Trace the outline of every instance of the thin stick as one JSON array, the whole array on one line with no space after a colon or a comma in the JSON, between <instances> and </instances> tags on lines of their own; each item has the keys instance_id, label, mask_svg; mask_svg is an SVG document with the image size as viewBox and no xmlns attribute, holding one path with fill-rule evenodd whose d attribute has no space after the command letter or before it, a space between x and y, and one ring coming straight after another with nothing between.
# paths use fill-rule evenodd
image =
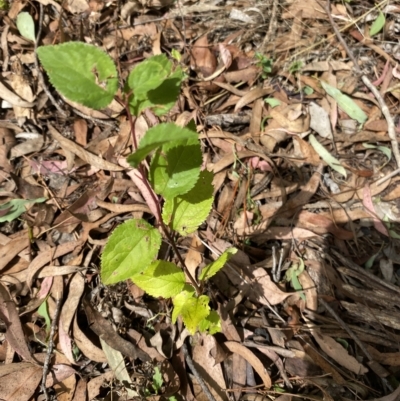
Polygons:
<instances>
[{"instance_id":1,"label":"thin stick","mask_svg":"<svg viewBox=\"0 0 400 401\"><path fill-rule=\"evenodd\" d=\"M46 356L43 367L42 383L41 387L46 400L47 401L51 401L47 391L46 385L46 381L47 375L49 371L50 362L54 346L54 342L53 340L55 333L56 328L59 314L61 309L61 304L62 298L57 296L56 307L51 325L48 347L46 352Z\"/></svg>"},{"instance_id":2,"label":"thin stick","mask_svg":"<svg viewBox=\"0 0 400 401\"><path fill-rule=\"evenodd\" d=\"M188 350L186 343L185 342L182 346L182 351L185 358L187 364L192 372L196 378L205 395L206 395L209 401L216 401L216 400L205 383L203 379L200 375L193 362Z\"/></svg>"},{"instance_id":3,"label":"thin stick","mask_svg":"<svg viewBox=\"0 0 400 401\"><path fill-rule=\"evenodd\" d=\"M378 102L381 108L382 113L387 121L388 127L388 134L391 142L393 154L395 158L398 168L400 168L400 154L399 145L397 140L394 122L389 110L383 98L376 87L373 85L367 76L363 74L353 54L348 47L341 34L337 26L332 17L330 10L330 0L327 0L326 7L326 13L338 39L343 46L348 56L352 61L356 70L361 76L363 82L374 95Z\"/></svg>"}]
</instances>

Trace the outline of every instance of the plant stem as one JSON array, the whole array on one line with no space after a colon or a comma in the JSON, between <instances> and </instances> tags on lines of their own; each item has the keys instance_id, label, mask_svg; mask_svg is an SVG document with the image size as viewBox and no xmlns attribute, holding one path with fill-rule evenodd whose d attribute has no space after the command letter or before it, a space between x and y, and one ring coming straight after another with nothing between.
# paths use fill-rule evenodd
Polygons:
<instances>
[{"instance_id":1,"label":"plant stem","mask_svg":"<svg viewBox=\"0 0 400 401\"><path fill-rule=\"evenodd\" d=\"M170 243L186 275L189 279L196 291L197 295L201 295L201 291L200 287L188 269L178 249L175 241L173 237L169 231L162 218L162 214L160 205L160 201L155 193L148 180L146 172L144 167L141 162L138 167L138 170L141 176L142 181L151 196L156 207L156 219L162 230L164 234ZM123 105L126 111L131 129L131 133L135 150L137 150L138 146L135 133L135 127L136 117L134 120L129 108L129 105L121 99L117 98L117 101L122 105Z\"/></svg>"}]
</instances>

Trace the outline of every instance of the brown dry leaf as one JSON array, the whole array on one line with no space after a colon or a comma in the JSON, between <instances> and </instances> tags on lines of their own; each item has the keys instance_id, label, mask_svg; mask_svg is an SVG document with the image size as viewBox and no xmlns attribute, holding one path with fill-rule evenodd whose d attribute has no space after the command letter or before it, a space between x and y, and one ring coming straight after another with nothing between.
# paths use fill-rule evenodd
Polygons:
<instances>
[{"instance_id":1,"label":"brown dry leaf","mask_svg":"<svg viewBox=\"0 0 400 401\"><path fill-rule=\"evenodd\" d=\"M340 365L344 367L357 375L361 375L367 373L368 369L356 360L353 356L349 355L348 351L339 343L329 336L322 334L316 330L311 330L312 334L315 340L324 352Z\"/></svg>"},{"instance_id":2,"label":"brown dry leaf","mask_svg":"<svg viewBox=\"0 0 400 401\"><path fill-rule=\"evenodd\" d=\"M1 282L0 284L0 316L7 328L5 338L14 351L15 351L27 361L33 361L33 358L29 350L22 327L18 312L15 303L11 298L7 289Z\"/></svg>"},{"instance_id":3,"label":"brown dry leaf","mask_svg":"<svg viewBox=\"0 0 400 401\"><path fill-rule=\"evenodd\" d=\"M96 168L109 171L123 171L124 168L101 158L88 152L74 142L68 139L63 136L50 124L48 126L50 132L54 139L58 141L63 148L78 156L82 160Z\"/></svg>"},{"instance_id":4,"label":"brown dry leaf","mask_svg":"<svg viewBox=\"0 0 400 401\"><path fill-rule=\"evenodd\" d=\"M211 350L216 347L216 341L215 337L209 335L203 334L199 339L193 350L193 363L197 369L217 401L227 401L228 399L227 395L222 389L226 388L226 385L222 369L220 364L216 364L214 359L211 354ZM203 394L202 400L207 400ZM199 394L197 398L201 395Z\"/></svg>"},{"instance_id":5,"label":"brown dry leaf","mask_svg":"<svg viewBox=\"0 0 400 401\"><path fill-rule=\"evenodd\" d=\"M29 133L29 135L34 137L33 139L29 139L14 146L13 147L10 152L10 159L18 158L22 156L40 151L42 148L44 143L44 139L42 135L34 133Z\"/></svg>"},{"instance_id":6,"label":"brown dry leaf","mask_svg":"<svg viewBox=\"0 0 400 401\"><path fill-rule=\"evenodd\" d=\"M304 270L298 277L298 279L300 283L304 293L306 297L306 305L307 309L314 311L316 311L318 307L318 297L317 288L314 282L307 271Z\"/></svg>"},{"instance_id":7,"label":"brown dry leaf","mask_svg":"<svg viewBox=\"0 0 400 401\"><path fill-rule=\"evenodd\" d=\"M386 365L394 367L399 367L400 365L400 352L390 352L392 353L384 352L384 353L379 351L370 345L366 344L366 347L368 351L376 362Z\"/></svg>"},{"instance_id":8,"label":"brown dry leaf","mask_svg":"<svg viewBox=\"0 0 400 401\"><path fill-rule=\"evenodd\" d=\"M87 1L85 0L67 0L63 5L66 9L67 10L73 14L79 14L84 12L89 9L89 5Z\"/></svg>"},{"instance_id":9,"label":"brown dry leaf","mask_svg":"<svg viewBox=\"0 0 400 401\"><path fill-rule=\"evenodd\" d=\"M308 203L312 197L316 192L319 186L321 176L323 168L323 166L321 163L305 186L302 186L300 193L299 193L287 202L284 205L280 211L279 215L287 218L291 217L304 205Z\"/></svg>"},{"instance_id":10,"label":"brown dry leaf","mask_svg":"<svg viewBox=\"0 0 400 401\"><path fill-rule=\"evenodd\" d=\"M0 399L10 401L27 401L31 399L42 378L42 367L31 365L30 366L8 375L4 377L0 382Z\"/></svg>"},{"instance_id":11,"label":"brown dry leaf","mask_svg":"<svg viewBox=\"0 0 400 401\"><path fill-rule=\"evenodd\" d=\"M87 381L84 379L80 379L82 380L79 380L76 386L75 392L74 394L73 401L87 401Z\"/></svg>"},{"instance_id":12,"label":"brown dry leaf","mask_svg":"<svg viewBox=\"0 0 400 401\"><path fill-rule=\"evenodd\" d=\"M143 361L148 361L150 358L146 353L133 344L122 338L113 328L112 324L101 315L88 301L84 299L83 302L84 309L89 323L89 327L111 347L120 352L125 356L133 358L138 358Z\"/></svg>"},{"instance_id":13,"label":"brown dry leaf","mask_svg":"<svg viewBox=\"0 0 400 401\"><path fill-rule=\"evenodd\" d=\"M196 277L196 270L202 262L203 258L202 256L206 247L203 244L197 236L193 236L189 250L185 258L185 263L187 268L192 276L192 277Z\"/></svg>"},{"instance_id":14,"label":"brown dry leaf","mask_svg":"<svg viewBox=\"0 0 400 401\"><path fill-rule=\"evenodd\" d=\"M114 376L114 374L111 370L105 373L104 373L89 381L87 385L87 400L92 400L96 398L100 393L101 388L104 382L107 382L112 380Z\"/></svg>"},{"instance_id":15,"label":"brown dry leaf","mask_svg":"<svg viewBox=\"0 0 400 401\"><path fill-rule=\"evenodd\" d=\"M103 351L103 350L94 345L88 337L82 332L77 323L76 315L73 324L73 338L76 344L82 353L89 359L95 362L103 363L107 362L107 360Z\"/></svg>"},{"instance_id":16,"label":"brown dry leaf","mask_svg":"<svg viewBox=\"0 0 400 401\"><path fill-rule=\"evenodd\" d=\"M163 362L166 358L158 352L155 347L149 347L146 342L145 337L140 333L133 329L129 329L128 334L129 337L132 338L139 348L145 352L150 356L150 358L155 360L158 362Z\"/></svg>"},{"instance_id":17,"label":"brown dry leaf","mask_svg":"<svg viewBox=\"0 0 400 401\"><path fill-rule=\"evenodd\" d=\"M9 89L2 83L0 78L0 98L1 98L11 104L11 105L20 107L25 108L31 108L35 105L34 104L33 102L30 102L20 98L20 97Z\"/></svg>"},{"instance_id":18,"label":"brown dry leaf","mask_svg":"<svg viewBox=\"0 0 400 401\"><path fill-rule=\"evenodd\" d=\"M234 111L236 112L245 106L260 98L273 93L275 89L271 88L258 88L251 90L237 102Z\"/></svg>"},{"instance_id":19,"label":"brown dry leaf","mask_svg":"<svg viewBox=\"0 0 400 401\"><path fill-rule=\"evenodd\" d=\"M337 384L341 385L345 385L346 381L332 365L332 364L327 361L315 348L307 343L303 340L299 340L304 349L308 357L325 372L331 374L333 379Z\"/></svg>"},{"instance_id":20,"label":"brown dry leaf","mask_svg":"<svg viewBox=\"0 0 400 401\"><path fill-rule=\"evenodd\" d=\"M31 284L33 279L40 269L53 260L59 257L76 250L79 249L82 244L82 241L75 241L71 242L68 242L40 253L35 257L29 265L28 270L26 276L26 281L29 287Z\"/></svg>"},{"instance_id":21,"label":"brown dry leaf","mask_svg":"<svg viewBox=\"0 0 400 401\"><path fill-rule=\"evenodd\" d=\"M192 68L200 72L203 77L206 78L210 76L215 72L217 65L217 61L216 57L213 53L209 48L209 44L208 42L207 35L204 35L200 38L193 44L191 52L191 62Z\"/></svg>"},{"instance_id":22,"label":"brown dry leaf","mask_svg":"<svg viewBox=\"0 0 400 401\"><path fill-rule=\"evenodd\" d=\"M61 312L60 317L60 321L62 326L65 333L68 333L71 323L80 303L80 299L83 293L85 285L84 273L76 273L70 281L69 285L68 298L64 302Z\"/></svg>"},{"instance_id":23,"label":"brown dry leaf","mask_svg":"<svg viewBox=\"0 0 400 401\"><path fill-rule=\"evenodd\" d=\"M329 233L333 234L338 238L344 240L350 240L354 238L354 234L351 232L336 226L334 222L329 218L320 214L308 212L309 211L302 210L296 217L296 222L298 227L305 228L312 231L317 234L322 235ZM290 220L287 220L286 223L290 224ZM280 222L279 217L276 222Z\"/></svg>"},{"instance_id":24,"label":"brown dry leaf","mask_svg":"<svg viewBox=\"0 0 400 401\"><path fill-rule=\"evenodd\" d=\"M31 88L30 88L28 80L23 76L21 72L18 72L9 76L9 80L11 88L15 91L15 93L23 99L30 103L34 103L35 97L33 93ZM17 118L25 117L28 118L33 118L32 112L32 108L28 108L16 106L13 107L15 116Z\"/></svg>"},{"instance_id":25,"label":"brown dry leaf","mask_svg":"<svg viewBox=\"0 0 400 401\"><path fill-rule=\"evenodd\" d=\"M238 354L248 362L258 374L262 380L265 386L268 390L272 384L271 379L265 368L263 364L248 348L237 342L232 341L228 341L223 344L230 351L234 353Z\"/></svg>"},{"instance_id":26,"label":"brown dry leaf","mask_svg":"<svg viewBox=\"0 0 400 401\"><path fill-rule=\"evenodd\" d=\"M256 299L259 302L265 305L276 305L281 303L287 298L293 294L291 293L286 293L280 290L277 286L271 279L268 273L261 267L256 269L252 273L255 281L252 287L257 287L257 291L251 294L251 297Z\"/></svg>"},{"instance_id":27,"label":"brown dry leaf","mask_svg":"<svg viewBox=\"0 0 400 401\"><path fill-rule=\"evenodd\" d=\"M372 182L369 188L371 196L375 196L381 193L391 184L391 180L389 179L382 183L379 183L379 181L376 181ZM360 188L356 193L357 200L362 200L364 196L364 188Z\"/></svg>"},{"instance_id":28,"label":"brown dry leaf","mask_svg":"<svg viewBox=\"0 0 400 401\"><path fill-rule=\"evenodd\" d=\"M257 243L261 243L267 240L291 240L294 238L299 241L317 237L320 236L309 230L303 228L293 227L269 227L266 231L262 224L259 225L250 227L243 232L247 235L254 235L253 240Z\"/></svg>"},{"instance_id":29,"label":"brown dry leaf","mask_svg":"<svg viewBox=\"0 0 400 401\"><path fill-rule=\"evenodd\" d=\"M303 160L293 161L300 166L304 165L309 164L316 166L320 165L320 157L311 145L306 141L297 136L293 136L293 141L294 149L293 156Z\"/></svg>"},{"instance_id":30,"label":"brown dry leaf","mask_svg":"<svg viewBox=\"0 0 400 401\"><path fill-rule=\"evenodd\" d=\"M15 136L11 130L7 128L0 127L0 164L4 172L8 173L12 171L13 167L9 161L8 154L10 150L16 143ZM5 177L2 173L0 176L0 184L4 179Z\"/></svg>"},{"instance_id":31,"label":"brown dry leaf","mask_svg":"<svg viewBox=\"0 0 400 401\"><path fill-rule=\"evenodd\" d=\"M310 125L310 117L309 113L304 112L301 104L294 104L292 105L282 105L274 108L270 111L270 115L279 125L281 127L291 132L296 133L300 133L304 132L308 130ZM268 133L270 130L270 124L265 132Z\"/></svg>"},{"instance_id":32,"label":"brown dry leaf","mask_svg":"<svg viewBox=\"0 0 400 401\"><path fill-rule=\"evenodd\" d=\"M17 255L29 246L29 237L20 237L12 240L7 243L7 244L0 247L0 271L5 268L8 263Z\"/></svg>"}]
</instances>

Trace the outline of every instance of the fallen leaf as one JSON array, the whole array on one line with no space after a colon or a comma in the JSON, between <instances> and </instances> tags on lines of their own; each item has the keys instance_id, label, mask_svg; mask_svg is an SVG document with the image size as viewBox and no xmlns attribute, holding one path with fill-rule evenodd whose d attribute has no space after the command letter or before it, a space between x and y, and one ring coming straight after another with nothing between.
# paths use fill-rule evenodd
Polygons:
<instances>
[{"instance_id":1,"label":"fallen leaf","mask_svg":"<svg viewBox=\"0 0 400 401\"><path fill-rule=\"evenodd\" d=\"M358 375L364 374L368 372L368 369L356 360L353 356L349 355L348 351L339 343L329 336L321 334L316 330L311 330L312 334L315 340L324 352L341 366L345 368Z\"/></svg>"},{"instance_id":2,"label":"fallen leaf","mask_svg":"<svg viewBox=\"0 0 400 401\"><path fill-rule=\"evenodd\" d=\"M267 389L271 388L272 384L271 379L265 368L263 364L248 348L237 342L231 341L226 341L223 345L227 348L232 352L238 354L246 360L254 369L258 374L263 381L264 385Z\"/></svg>"},{"instance_id":3,"label":"fallen leaf","mask_svg":"<svg viewBox=\"0 0 400 401\"><path fill-rule=\"evenodd\" d=\"M252 273L254 277L254 282L252 287L257 287L257 291L250 295L259 302L265 305L276 305L281 303L287 298L293 294L291 293L286 293L280 290L277 286L271 279L268 273L261 267L256 269Z\"/></svg>"}]
</instances>

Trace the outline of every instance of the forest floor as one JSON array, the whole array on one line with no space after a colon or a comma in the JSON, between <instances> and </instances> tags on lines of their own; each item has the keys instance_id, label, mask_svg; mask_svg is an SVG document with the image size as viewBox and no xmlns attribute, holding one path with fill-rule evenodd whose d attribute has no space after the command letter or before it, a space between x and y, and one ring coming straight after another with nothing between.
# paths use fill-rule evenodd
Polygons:
<instances>
[{"instance_id":1,"label":"forest floor","mask_svg":"<svg viewBox=\"0 0 400 401\"><path fill-rule=\"evenodd\" d=\"M189 401L400 400L400 151L400 69L400 3L395 1L257 0L228 1L144 0L65 0L0 1L0 17L0 379L0 400L185 400ZM184 125L193 120L202 146L203 167L213 173L214 199L210 215L192 234L177 236L172 232L179 258L166 237L159 258L183 264L196 280L203 267L234 246L238 251L202 289L220 318L220 332L190 334L180 318L174 323L171 299L151 297L130 280L107 286L101 281L101 256L108 238L116 227L132 217L155 223L138 182L131 179L129 167L111 168L135 150L133 136L139 139L150 128L163 121ZM162 118L146 108L133 124L123 107L116 102L98 112L68 100L53 87L36 56L36 47L75 41L97 45L116 62L121 88L131 71L151 56L164 54L186 73L177 102ZM34 21L34 41L18 18L23 13Z\"/></svg>"}]
</instances>

